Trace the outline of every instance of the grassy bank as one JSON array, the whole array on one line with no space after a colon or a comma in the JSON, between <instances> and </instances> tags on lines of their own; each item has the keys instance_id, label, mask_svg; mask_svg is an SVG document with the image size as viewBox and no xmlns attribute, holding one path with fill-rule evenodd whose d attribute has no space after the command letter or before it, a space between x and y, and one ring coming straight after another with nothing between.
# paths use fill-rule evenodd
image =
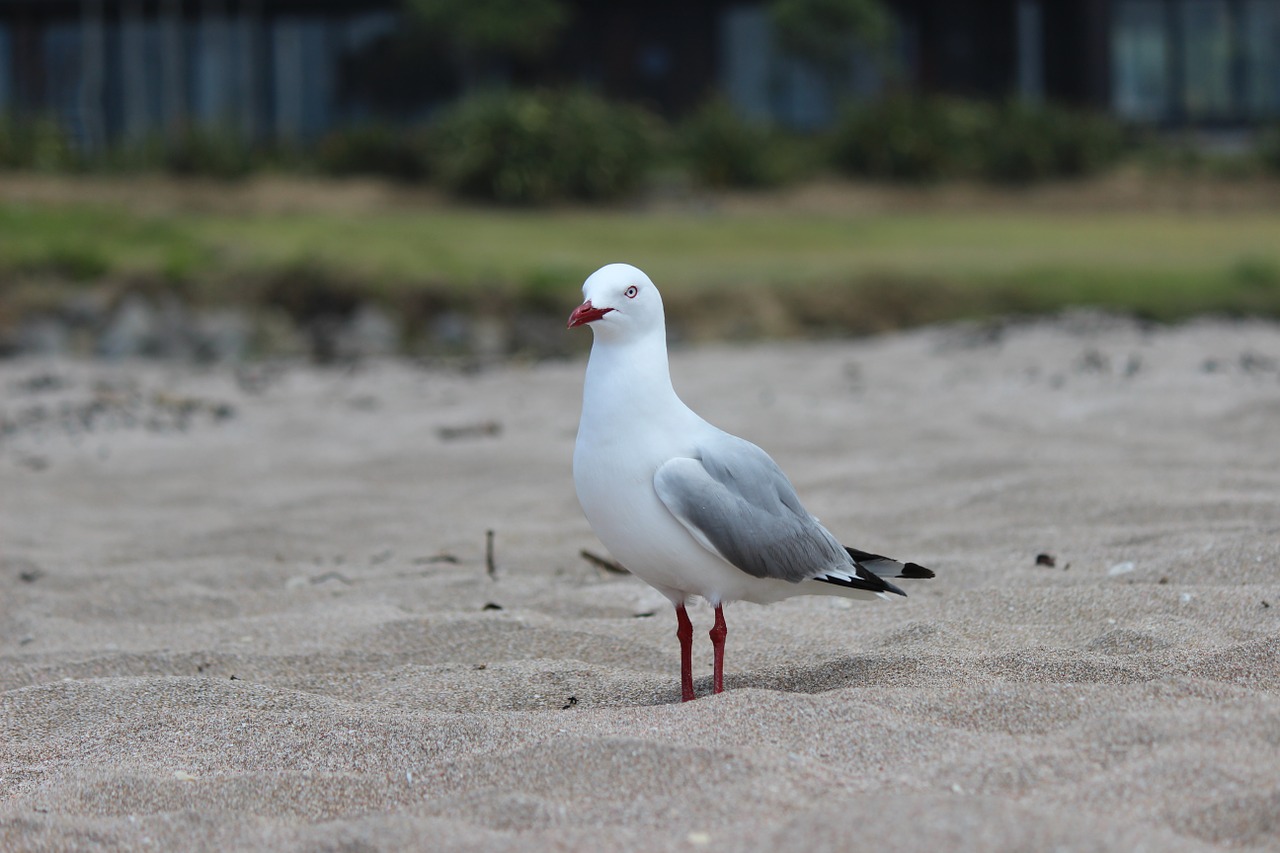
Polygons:
<instances>
[{"instance_id":1,"label":"grassy bank","mask_svg":"<svg viewBox=\"0 0 1280 853\"><path fill-rule=\"evenodd\" d=\"M10 318L86 287L173 289L199 304L238 304L283 299L303 314L310 297L379 301L397 310L445 305L482 310L489 304L556 314L571 306L584 276L605 261L626 260L645 268L659 283L693 336L787 334L802 329L869 331L941 319L1040 312L1085 304L1170 321L1205 312L1280 316L1280 210L1175 212L1143 210L1056 212L1036 206L933 210L928 205L871 213L834 204L823 210L770 212L766 204L708 212L571 210L526 212L425 205L367 205L356 211L316 206L251 212L175 207L150 211L146 206L64 198L57 201L0 202L0 298Z\"/></svg>"}]
</instances>

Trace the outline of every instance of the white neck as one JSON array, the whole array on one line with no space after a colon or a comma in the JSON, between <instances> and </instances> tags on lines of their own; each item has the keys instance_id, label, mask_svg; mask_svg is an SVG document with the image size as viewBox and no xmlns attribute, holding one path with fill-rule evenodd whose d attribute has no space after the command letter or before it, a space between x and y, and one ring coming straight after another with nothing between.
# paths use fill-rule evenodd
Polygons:
<instances>
[{"instance_id":1,"label":"white neck","mask_svg":"<svg viewBox=\"0 0 1280 853\"><path fill-rule=\"evenodd\" d=\"M585 377L582 428L616 429L619 424L640 421L680 419L692 414L675 393L671 381L664 329L658 329L648 334L628 339L610 338L597 335L592 346Z\"/></svg>"}]
</instances>

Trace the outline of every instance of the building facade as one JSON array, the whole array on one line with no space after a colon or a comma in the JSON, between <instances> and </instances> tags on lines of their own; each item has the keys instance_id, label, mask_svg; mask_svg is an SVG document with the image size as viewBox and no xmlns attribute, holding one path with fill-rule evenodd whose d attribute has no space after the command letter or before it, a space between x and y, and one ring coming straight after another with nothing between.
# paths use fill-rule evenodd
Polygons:
<instances>
[{"instance_id":1,"label":"building facade","mask_svg":"<svg viewBox=\"0 0 1280 853\"><path fill-rule=\"evenodd\" d=\"M571 22L548 57L504 69L511 82L578 83L679 116L716 91L725 93L742 112L801 128L819 128L832 119L838 100L899 88L976 97L1048 99L1107 111L1126 121L1166 127L1251 127L1280 121L1280 0L885 0L899 25L892 45L875 55L851 48L847 79L834 79L779 51L765 4L729 0L625 2L578 0L571 5ZM375 118L413 122L457 95L460 83L445 51L429 43L406 41L404 17L396 0L0 0L0 113L54 116L86 149L151 136L194 123L234 129L252 139L307 140L339 125Z\"/></svg>"}]
</instances>

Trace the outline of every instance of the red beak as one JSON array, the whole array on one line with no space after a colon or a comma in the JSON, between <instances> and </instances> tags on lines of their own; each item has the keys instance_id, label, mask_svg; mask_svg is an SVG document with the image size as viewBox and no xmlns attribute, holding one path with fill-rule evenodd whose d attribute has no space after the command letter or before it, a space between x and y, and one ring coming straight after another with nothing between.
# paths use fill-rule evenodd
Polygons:
<instances>
[{"instance_id":1,"label":"red beak","mask_svg":"<svg viewBox=\"0 0 1280 853\"><path fill-rule=\"evenodd\" d=\"M587 301L573 310L568 320L567 328L571 329L592 322L601 318L606 314L615 309L609 308L595 308L588 299Z\"/></svg>"}]
</instances>

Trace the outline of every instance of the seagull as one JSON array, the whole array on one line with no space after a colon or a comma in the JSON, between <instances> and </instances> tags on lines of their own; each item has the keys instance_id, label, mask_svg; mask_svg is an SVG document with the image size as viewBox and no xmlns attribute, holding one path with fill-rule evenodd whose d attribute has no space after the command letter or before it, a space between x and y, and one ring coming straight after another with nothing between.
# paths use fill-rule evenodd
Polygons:
<instances>
[{"instance_id":1,"label":"seagull","mask_svg":"<svg viewBox=\"0 0 1280 853\"><path fill-rule=\"evenodd\" d=\"M752 443L714 427L685 405L675 392L670 378L662 297L650 278L635 266L610 263L589 276L582 287L584 302L570 313L568 329L589 325L594 337L585 375L582 413L572 462L576 493L592 530L619 563L667 597L675 607L681 648L681 701L693 701L692 626L685 606L691 598L701 597L713 607L713 692L722 693L724 648L727 631L722 605L740 600L765 605L796 595L831 594L864 600L906 594L889 578L924 579L935 576L930 569L843 545L802 505L789 479L769 455Z\"/></svg>"}]
</instances>

